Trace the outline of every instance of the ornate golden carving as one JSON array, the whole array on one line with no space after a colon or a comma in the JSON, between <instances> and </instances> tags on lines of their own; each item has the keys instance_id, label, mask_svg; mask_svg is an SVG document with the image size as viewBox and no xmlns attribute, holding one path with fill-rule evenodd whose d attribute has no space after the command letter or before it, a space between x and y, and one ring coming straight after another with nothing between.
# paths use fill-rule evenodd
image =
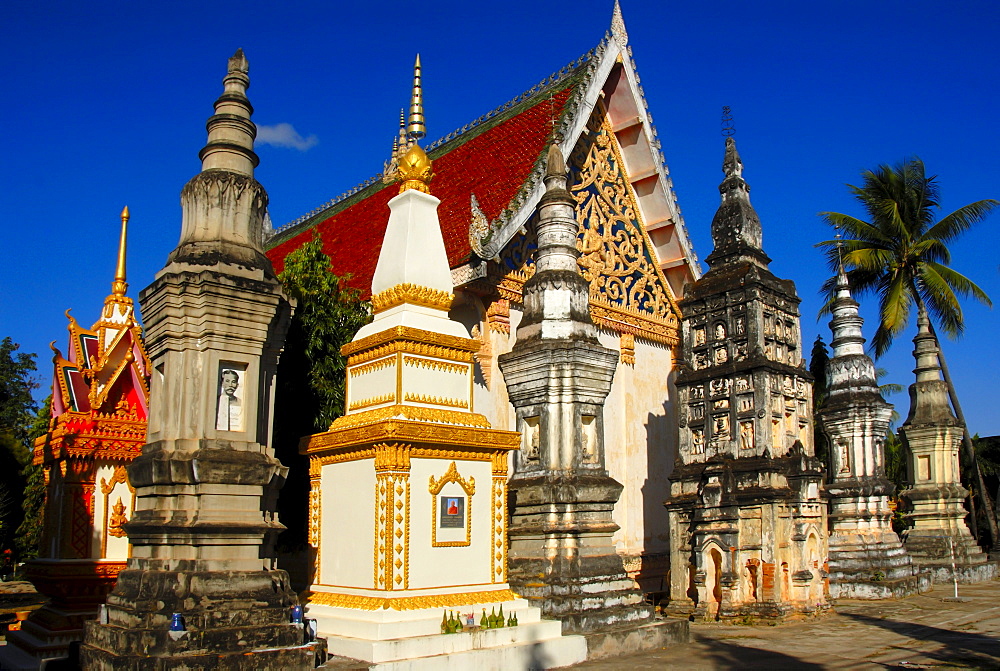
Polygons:
<instances>
[{"instance_id":1,"label":"ornate golden carving","mask_svg":"<svg viewBox=\"0 0 1000 671\"><path fill-rule=\"evenodd\" d=\"M396 326L344 345L341 349L342 355L350 357L355 354L397 341L409 341L420 344L431 345L446 349L460 350L471 353L477 350L479 342L473 339L442 334L406 326Z\"/></svg>"},{"instance_id":2,"label":"ornate golden carving","mask_svg":"<svg viewBox=\"0 0 1000 671\"><path fill-rule=\"evenodd\" d=\"M502 333L506 335L510 335L510 301L505 298L497 298L488 305L486 315L490 330L494 332Z\"/></svg>"},{"instance_id":3,"label":"ornate golden carving","mask_svg":"<svg viewBox=\"0 0 1000 671\"><path fill-rule=\"evenodd\" d=\"M380 418L358 424L341 425L336 421L330 431L305 438L300 443L300 452L311 454L347 447L354 450L363 445L372 445L378 442L402 440L411 443L425 443L456 446L469 449L504 450L518 449L520 437L517 432L492 429L481 426L451 425L426 421L410 421L391 417L387 419ZM439 413L475 418L480 417L485 425L485 418L475 414L447 410L409 406L393 406L347 416L352 417L377 413L395 408L418 411L426 411L435 416Z\"/></svg>"},{"instance_id":4,"label":"ornate golden carving","mask_svg":"<svg viewBox=\"0 0 1000 671\"><path fill-rule=\"evenodd\" d=\"M398 305L409 304L434 308L446 311L450 309L455 298L454 294L449 292L409 283L401 283L372 296L371 301L374 313L378 313Z\"/></svg>"},{"instance_id":5,"label":"ornate golden carving","mask_svg":"<svg viewBox=\"0 0 1000 671\"><path fill-rule=\"evenodd\" d=\"M414 143L398 161L398 169L399 178L402 182L400 186L400 193L410 189L416 190L425 193L430 193L429 184L433 177L432 162L424 151L418 144Z\"/></svg>"},{"instance_id":6,"label":"ornate golden carving","mask_svg":"<svg viewBox=\"0 0 1000 671\"><path fill-rule=\"evenodd\" d=\"M501 474L497 470L495 460L493 473L491 494L493 504L491 524L491 539L490 554L491 580L495 583L501 583L506 582L507 560L506 512L507 508L507 473L505 468Z\"/></svg>"},{"instance_id":7,"label":"ornate golden carving","mask_svg":"<svg viewBox=\"0 0 1000 671\"><path fill-rule=\"evenodd\" d=\"M634 335L630 333L622 333L620 337L620 356L621 362L627 365L634 366L635 362L635 350Z\"/></svg>"},{"instance_id":8,"label":"ornate golden carving","mask_svg":"<svg viewBox=\"0 0 1000 671\"><path fill-rule=\"evenodd\" d=\"M100 490L103 495L103 512L104 522L101 537L101 558L105 558L107 554L107 536L122 537L127 535L122 526L128 520L125 514L125 508L120 496L114 507L109 510L110 496L118 484L125 484L131 494L131 501L128 512L134 511L136 492L128 480L125 466L120 464L115 467L110 480L101 477Z\"/></svg>"},{"instance_id":9,"label":"ornate golden carving","mask_svg":"<svg viewBox=\"0 0 1000 671\"><path fill-rule=\"evenodd\" d=\"M407 444L397 443L390 444L384 443L374 445L374 466L376 473L389 471L400 472L410 471L410 456L411 446Z\"/></svg>"},{"instance_id":10,"label":"ornate golden carving","mask_svg":"<svg viewBox=\"0 0 1000 671\"><path fill-rule=\"evenodd\" d=\"M397 418L406 420L463 426L489 428L489 422L485 417L479 414L436 408L402 405L396 405L383 407L347 415L337 419L331 424L330 431L339 431L380 422Z\"/></svg>"},{"instance_id":11,"label":"ornate golden carving","mask_svg":"<svg viewBox=\"0 0 1000 671\"><path fill-rule=\"evenodd\" d=\"M489 591L469 592L452 594L397 597L381 597L325 592L313 592L307 597L310 604L333 606L366 610L392 609L399 611L496 603L510 601L519 597L509 589Z\"/></svg>"},{"instance_id":12,"label":"ornate golden carving","mask_svg":"<svg viewBox=\"0 0 1000 671\"><path fill-rule=\"evenodd\" d=\"M464 478L458 473L456 462L452 461L444 475L437 480L433 475L429 479L429 491L432 496L431 526L432 532L432 547L466 547L471 545L472 509L472 499L475 492L475 477ZM457 483L466 493L468 498L466 508L466 539L462 541L437 541L438 513L438 497L444 486L451 482Z\"/></svg>"},{"instance_id":13,"label":"ornate golden carving","mask_svg":"<svg viewBox=\"0 0 1000 671\"><path fill-rule=\"evenodd\" d=\"M352 367L348 369L348 374L352 377L368 374L392 366L395 362L395 357L389 356L383 359L362 365Z\"/></svg>"},{"instance_id":14,"label":"ornate golden carving","mask_svg":"<svg viewBox=\"0 0 1000 671\"><path fill-rule=\"evenodd\" d=\"M465 374L469 372L469 366L467 365L410 356L403 356L404 365L426 368L434 370L440 370L445 372L454 373Z\"/></svg>"},{"instance_id":15,"label":"ornate golden carving","mask_svg":"<svg viewBox=\"0 0 1000 671\"><path fill-rule=\"evenodd\" d=\"M627 333L671 347L679 345L679 311L662 271L656 263L653 247L645 231L634 190L624 174L621 152L603 107L599 107L590 119L586 132L570 156L571 191L577 203L576 214L580 230L578 244L582 254L578 262L581 272L590 284L591 317L600 326L619 333ZM524 283L534 274L534 256L536 245L529 225L529 233L516 236L501 255L501 272L506 273L497 280L497 291L502 298L521 304Z\"/></svg>"},{"instance_id":16,"label":"ornate golden carving","mask_svg":"<svg viewBox=\"0 0 1000 671\"><path fill-rule=\"evenodd\" d=\"M439 494L443 487L450 482L454 482L460 485L467 495L471 496L475 494L475 479L471 477L467 479L462 477L458 472L456 462L452 461L444 475L440 479L430 475L429 482L429 491L435 495Z\"/></svg>"},{"instance_id":17,"label":"ornate golden carving","mask_svg":"<svg viewBox=\"0 0 1000 671\"><path fill-rule=\"evenodd\" d=\"M352 402L348 407L348 411L354 411L395 401L396 397L394 393L390 393L379 396Z\"/></svg>"},{"instance_id":18,"label":"ornate golden carving","mask_svg":"<svg viewBox=\"0 0 1000 671\"><path fill-rule=\"evenodd\" d=\"M107 529L109 535L121 538L127 535L122 525L128 521L125 512L125 507L120 496L117 501L113 507Z\"/></svg>"},{"instance_id":19,"label":"ornate golden carving","mask_svg":"<svg viewBox=\"0 0 1000 671\"><path fill-rule=\"evenodd\" d=\"M437 397L409 392L404 395L404 401L411 402L467 409L469 404L465 399Z\"/></svg>"}]
</instances>

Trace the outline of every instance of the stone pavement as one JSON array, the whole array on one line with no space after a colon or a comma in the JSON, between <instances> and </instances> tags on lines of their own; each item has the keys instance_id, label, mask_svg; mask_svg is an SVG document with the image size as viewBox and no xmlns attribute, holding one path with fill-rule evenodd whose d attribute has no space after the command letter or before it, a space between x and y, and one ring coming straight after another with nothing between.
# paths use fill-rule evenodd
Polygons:
<instances>
[{"instance_id":1,"label":"stone pavement","mask_svg":"<svg viewBox=\"0 0 1000 671\"><path fill-rule=\"evenodd\" d=\"M625 657L580 664L571 668L590 671L637 671L673 669L692 671L723 669L794 669L807 671L825 669L942 669L955 668L1000 669L1000 581L959 586L959 596L967 601L942 601L954 594L950 585L935 585L931 592L901 600L879 601L837 600L834 614L772 626L723 625L711 623L691 623L691 643Z\"/></svg>"}]
</instances>

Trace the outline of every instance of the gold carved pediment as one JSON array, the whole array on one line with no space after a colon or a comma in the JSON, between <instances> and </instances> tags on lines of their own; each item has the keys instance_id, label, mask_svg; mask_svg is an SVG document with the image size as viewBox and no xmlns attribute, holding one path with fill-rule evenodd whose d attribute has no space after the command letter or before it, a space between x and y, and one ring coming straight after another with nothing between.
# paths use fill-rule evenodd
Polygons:
<instances>
[{"instance_id":1,"label":"gold carved pediment","mask_svg":"<svg viewBox=\"0 0 1000 671\"><path fill-rule=\"evenodd\" d=\"M576 214L579 230L577 246L581 253L578 263L581 273L589 283L591 316L597 325L620 334L627 334L672 347L679 345L680 312L663 272L658 266L652 244L645 230L634 191L625 174L620 148L603 109L598 107L569 158L570 190L576 202ZM493 270L499 298L521 304L524 283L534 274L537 243L534 217L524 231L513 238L504 250Z\"/></svg>"}]
</instances>

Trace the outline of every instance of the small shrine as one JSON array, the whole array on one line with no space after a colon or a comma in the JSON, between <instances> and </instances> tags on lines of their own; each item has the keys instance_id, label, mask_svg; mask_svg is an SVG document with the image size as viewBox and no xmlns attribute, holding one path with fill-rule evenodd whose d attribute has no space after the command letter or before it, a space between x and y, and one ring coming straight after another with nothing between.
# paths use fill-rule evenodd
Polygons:
<instances>
[{"instance_id":1,"label":"small shrine","mask_svg":"<svg viewBox=\"0 0 1000 671\"><path fill-rule=\"evenodd\" d=\"M922 308L918 315L918 332L914 339L914 349L916 382L909 387L911 403L908 416L900 430L906 450L908 487L899 494L905 504L905 514L910 527L904 534L904 546L919 566L930 571L934 582L979 582L993 579L997 575L998 564L988 559L973 537L966 522L967 511L963 502L970 492L962 485L959 458L959 447L963 429L950 406L947 384L941 377L936 336L931 332L929 317Z\"/></svg>"},{"instance_id":2,"label":"small shrine","mask_svg":"<svg viewBox=\"0 0 1000 671\"><path fill-rule=\"evenodd\" d=\"M68 644L83 638L83 621L94 618L131 552L125 527L135 508L135 491L128 478L125 468L140 452L146 437L150 365L143 343L132 299L126 295L126 246L129 211L123 209L117 265L110 296L106 297L100 319L89 329L82 327L67 311L70 338L66 355L53 346L52 418L48 432L35 441L34 463L44 467L46 490L44 524L39 557L26 565L26 578L51 601L26 619L20 631L9 633L6 646L0 648L0 667L7 669L37 669L42 659L66 656Z\"/></svg>"},{"instance_id":3,"label":"small shrine","mask_svg":"<svg viewBox=\"0 0 1000 671\"><path fill-rule=\"evenodd\" d=\"M779 617L794 611L810 612L827 608L825 565L827 555L826 504L822 491L823 465L815 456L812 435L812 380L802 357L797 296L793 282L775 277L768 268L770 260L763 251L761 223L751 204L735 139L727 137L719 208L712 222L713 252L706 258L711 270L689 288L681 303L683 367L676 380L680 412L680 444L666 507L670 515L671 561L670 611L707 617L754 616Z\"/></svg>"},{"instance_id":4,"label":"small shrine","mask_svg":"<svg viewBox=\"0 0 1000 671\"><path fill-rule=\"evenodd\" d=\"M341 352L347 357L346 413L325 432L303 439L302 451L310 457L310 535L317 553L315 577L308 594L308 610L331 653L377 665L404 662L407 668L522 668L539 655L554 667L584 661L587 647L582 637L561 637L562 622L540 620L540 611L512 592L507 581L507 495L508 455L520 445L519 433L494 429L473 407L473 356L481 344L447 314L455 296L437 213L440 201L430 193L433 164L417 142L424 134L418 58L408 127L395 148L388 179L401 182L399 193L389 201L389 220L371 286L374 317Z\"/></svg>"}]
</instances>

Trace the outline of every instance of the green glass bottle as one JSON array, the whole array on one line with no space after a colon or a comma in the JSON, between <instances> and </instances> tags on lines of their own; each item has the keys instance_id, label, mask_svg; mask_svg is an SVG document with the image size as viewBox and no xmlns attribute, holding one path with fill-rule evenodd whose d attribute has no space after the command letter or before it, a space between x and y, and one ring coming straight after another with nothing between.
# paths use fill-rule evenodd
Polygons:
<instances>
[{"instance_id":1,"label":"green glass bottle","mask_svg":"<svg viewBox=\"0 0 1000 671\"><path fill-rule=\"evenodd\" d=\"M449 627L447 617L447 611L444 611L443 613L441 625L441 633L444 634L450 633L448 631Z\"/></svg>"},{"instance_id":2,"label":"green glass bottle","mask_svg":"<svg viewBox=\"0 0 1000 671\"><path fill-rule=\"evenodd\" d=\"M499 609L499 613L497 619L497 624L498 628L504 627L506 623L505 620L502 607L502 603Z\"/></svg>"},{"instance_id":3,"label":"green glass bottle","mask_svg":"<svg viewBox=\"0 0 1000 671\"><path fill-rule=\"evenodd\" d=\"M487 629L489 628L489 624L487 616L484 607L482 616L479 623L482 628Z\"/></svg>"}]
</instances>

